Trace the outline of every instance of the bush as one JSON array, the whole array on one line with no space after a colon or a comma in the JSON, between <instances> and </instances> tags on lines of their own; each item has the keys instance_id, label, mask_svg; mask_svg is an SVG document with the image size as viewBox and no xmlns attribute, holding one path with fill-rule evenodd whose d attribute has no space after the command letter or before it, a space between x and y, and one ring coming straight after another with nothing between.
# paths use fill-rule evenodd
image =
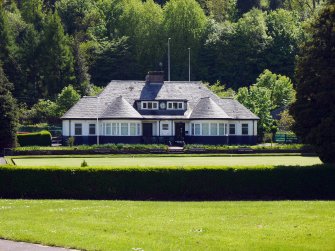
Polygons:
<instances>
[{"instance_id":1,"label":"bush","mask_svg":"<svg viewBox=\"0 0 335 251\"><path fill-rule=\"evenodd\" d=\"M0 194L2 198L37 198L88 199L108 199L153 200L238 200L253 199L262 200L285 199L335 199L335 166L318 165L306 167L287 167L236 169L232 168L220 169L184 169L180 168L150 169L124 169L82 168L78 167L73 169L51 168L32 169L12 166L0 167Z\"/></svg>"},{"instance_id":2,"label":"bush","mask_svg":"<svg viewBox=\"0 0 335 251\"><path fill-rule=\"evenodd\" d=\"M52 142L52 140L51 133L48 131L42 131L40 132L35 133L17 134L17 136L18 142L20 146L51 146Z\"/></svg>"},{"instance_id":3,"label":"bush","mask_svg":"<svg viewBox=\"0 0 335 251\"><path fill-rule=\"evenodd\" d=\"M84 159L82 163L81 162L81 167L87 167L88 165L88 164Z\"/></svg>"}]
</instances>

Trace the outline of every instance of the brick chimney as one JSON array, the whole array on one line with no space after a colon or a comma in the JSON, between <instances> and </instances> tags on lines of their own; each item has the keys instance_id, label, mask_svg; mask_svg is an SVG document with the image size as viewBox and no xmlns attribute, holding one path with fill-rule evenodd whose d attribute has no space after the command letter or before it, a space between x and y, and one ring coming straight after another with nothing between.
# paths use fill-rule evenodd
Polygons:
<instances>
[{"instance_id":1,"label":"brick chimney","mask_svg":"<svg viewBox=\"0 0 335 251\"><path fill-rule=\"evenodd\" d=\"M147 75L146 76L145 81L146 79L146 83L163 83L164 81L164 71L149 71Z\"/></svg>"}]
</instances>

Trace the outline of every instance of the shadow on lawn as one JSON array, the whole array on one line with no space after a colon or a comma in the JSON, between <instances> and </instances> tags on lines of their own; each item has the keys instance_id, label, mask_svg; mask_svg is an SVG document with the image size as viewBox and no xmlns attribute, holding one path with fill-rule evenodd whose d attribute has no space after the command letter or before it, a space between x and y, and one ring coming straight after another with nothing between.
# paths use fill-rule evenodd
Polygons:
<instances>
[{"instance_id":1,"label":"shadow on lawn","mask_svg":"<svg viewBox=\"0 0 335 251\"><path fill-rule=\"evenodd\" d=\"M278 166L274 168L226 169L165 169L121 169L113 170L79 169L74 170L64 169L25 169L5 167L0 168L0 197L5 198L29 198L68 199L117 199L140 200L262 200L335 200L335 167L327 165L316 165L307 167L295 166Z\"/></svg>"}]
</instances>

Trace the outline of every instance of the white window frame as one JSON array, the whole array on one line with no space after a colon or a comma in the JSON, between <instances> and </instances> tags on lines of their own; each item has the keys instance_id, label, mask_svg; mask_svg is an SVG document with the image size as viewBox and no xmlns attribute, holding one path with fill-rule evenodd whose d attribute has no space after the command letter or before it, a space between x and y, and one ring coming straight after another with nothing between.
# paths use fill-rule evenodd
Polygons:
<instances>
[{"instance_id":1,"label":"white window frame","mask_svg":"<svg viewBox=\"0 0 335 251\"><path fill-rule=\"evenodd\" d=\"M141 101L141 109L144 110L158 110L159 108L158 101ZM152 108L149 108L149 103L151 104Z\"/></svg>"},{"instance_id":2,"label":"white window frame","mask_svg":"<svg viewBox=\"0 0 335 251\"><path fill-rule=\"evenodd\" d=\"M200 123L193 123L192 129L194 130L193 133L194 136L201 136L202 134L202 124ZM197 125L199 127L198 130L199 128L199 133L196 133L196 129Z\"/></svg>"},{"instance_id":3,"label":"white window frame","mask_svg":"<svg viewBox=\"0 0 335 251\"><path fill-rule=\"evenodd\" d=\"M202 126L201 135L204 136L210 136L210 123L202 123L202 124L201 128ZM204 130L207 129L207 133L204 133Z\"/></svg>"},{"instance_id":4,"label":"white window frame","mask_svg":"<svg viewBox=\"0 0 335 251\"><path fill-rule=\"evenodd\" d=\"M168 101L167 104L167 110L184 110L184 102L182 101ZM176 104L176 108L174 108L174 104ZM180 109L179 106L179 105L181 105Z\"/></svg>"},{"instance_id":5,"label":"white window frame","mask_svg":"<svg viewBox=\"0 0 335 251\"><path fill-rule=\"evenodd\" d=\"M169 124L167 123L162 123L162 130L165 131L169 131Z\"/></svg>"},{"instance_id":6,"label":"white window frame","mask_svg":"<svg viewBox=\"0 0 335 251\"><path fill-rule=\"evenodd\" d=\"M218 136L218 134L219 124L217 123L210 123L210 130L209 135L212 136ZM213 126L214 128L215 126L215 131L211 129L214 129Z\"/></svg>"}]
</instances>

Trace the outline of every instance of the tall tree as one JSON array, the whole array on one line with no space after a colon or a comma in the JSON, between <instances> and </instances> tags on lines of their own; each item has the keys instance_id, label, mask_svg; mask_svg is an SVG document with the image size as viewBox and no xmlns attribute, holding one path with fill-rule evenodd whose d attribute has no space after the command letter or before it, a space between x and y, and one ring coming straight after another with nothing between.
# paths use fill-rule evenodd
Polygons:
<instances>
[{"instance_id":1,"label":"tall tree","mask_svg":"<svg viewBox=\"0 0 335 251\"><path fill-rule=\"evenodd\" d=\"M80 46L80 44L79 40L76 35L74 38L73 47L74 62L75 82L75 86L78 91L83 95L88 95L90 91L90 76L88 72L88 67L87 62L83 54L84 54Z\"/></svg>"},{"instance_id":2,"label":"tall tree","mask_svg":"<svg viewBox=\"0 0 335 251\"><path fill-rule=\"evenodd\" d=\"M188 77L188 48L191 48L193 62L192 66L193 72L197 72L195 63L197 58L194 58L198 53L200 46L200 42L206 28L207 23L207 19L199 4L194 0L170 0L164 7L164 18L163 23L165 30L166 37L165 39L166 43L170 37L171 38L170 42L171 50L171 76L172 80L186 80Z\"/></svg>"},{"instance_id":3,"label":"tall tree","mask_svg":"<svg viewBox=\"0 0 335 251\"><path fill-rule=\"evenodd\" d=\"M233 47L234 57L232 65L234 68L232 69L235 80L234 86L244 86L254 82L256 78L266 67L266 62L264 59L265 52L272 39L268 34L268 30L266 24L265 13L258 9L254 9L246 14L236 23L236 31L231 42Z\"/></svg>"},{"instance_id":4,"label":"tall tree","mask_svg":"<svg viewBox=\"0 0 335 251\"><path fill-rule=\"evenodd\" d=\"M234 21L237 17L237 15L236 0L206 0L205 2L208 13L214 20L218 22L222 22L227 20L230 21Z\"/></svg>"},{"instance_id":5,"label":"tall tree","mask_svg":"<svg viewBox=\"0 0 335 251\"><path fill-rule=\"evenodd\" d=\"M293 79L294 75L294 71L295 57L298 51L298 46L302 43L304 39L302 25L300 21L298 16L293 12L281 9L270 12L266 17L266 24L268 29L267 34L272 38L267 48L265 53L265 57L267 62L267 68L280 74L286 75Z\"/></svg>"},{"instance_id":6,"label":"tall tree","mask_svg":"<svg viewBox=\"0 0 335 251\"><path fill-rule=\"evenodd\" d=\"M43 0L22 0L21 5L21 13L24 20L29 23L33 24L35 28L39 31L41 31L43 27L43 21L45 17L45 15L43 12Z\"/></svg>"},{"instance_id":7,"label":"tall tree","mask_svg":"<svg viewBox=\"0 0 335 251\"><path fill-rule=\"evenodd\" d=\"M259 87L263 87L269 89L270 91L271 109L276 109L276 108L290 105L295 99L295 91L293 87L293 84L289 78L285 76L275 74L270 71L266 69L257 79L255 85Z\"/></svg>"},{"instance_id":8,"label":"tall tree","mask_svg":"<svg viewBox=\"0 0 335 251\"><path fill-rule=\"evenodd\" d=\"M140 76L142 78L148 70L157 70L162 59L165 44L163 38L162 29L163 13L161 7L152 0L149 0L145 2L138 0L127 0L122 13L120 17L119 24L120 35L129 37L129 42L133 45L135 54L135 59L138 63Z\"/></svg>"},{"instance_id":9,"label":"tall tree","mask_svg":"<svg viewBox=\"0 0 335 251\"><path fill-rule=\"evenodd\" d=\"M18 121L18 117L17 108L16 102L11 93L13 85L7 79L2 68L2 64L0 61L0 149L2 148L15 147L16 143L16 133Z\"/></svg>"},{"instance_id":10,"label":"tall tree","mask_svg":"<svg viewBox=\"0 0 335 251\"><path fill-rule=\"evenodd\" d=\"M57 12L50 14L49 12L43 27L43 35L41 40L40 53L40 64L42 79L42 84L40 87L42 97L50 98L54 98L65 86L73 83L75 79L73 65L73 55L70 46L70 42L68 37L64 33L60 17L58 16Z\"/></svg>"},{"instance_id":11,"label":"tall tree","mask_svg":"<svg viewBox=\"0 0 335 251\"><path fill-rule=\"evenodd\" d=\"M312 35L310 40L305 43L302 47L301 55L299 56L296 69L297 87L297 99L292 108L293 116L296 122L294 129L297 135L301 137L303 142L315 145L320 158L324 163L335 163L335 157L334 153L335 145L335 98L335 86L334 82L335 76L335 34L334 30L335 18L335 4L332 0L321 12L314 22L311 28Z\"/></svg>"},{"instance_id":12,"label":"tall tree","mask_svg":"<svg viewBox=\"0 0 335 251\"><path fill-rule=\"evenodd\" d=\"M94 48L90 70L90 73L92 77L92 83L93 83L99 86L106 86L111 80L115 79L124 80L131 79L134 75L137 70L136 63L132 55L132 49L127 37L122 37L114 40L99 43L96 48Z\"/></svg>"},{"instance_id":13,"label":"tall tree","mask_svg":"<svg viewBox=\"0 0 335 251\"><path fill-rule=\"evenodd\" d=\"M270 113L271 109L271 92L268 88L262 87L258 87L257 85L253 85L249 87L251 88L243 87L238 90L237 96L237 100L244 105L260 118L258 125L258 135L263 136L265 132L270 132L271 128L273 124L273 120Z\"/></svg>"},{"instance_id":14,"label":"tall tree","mask_svg":"<svg viewBox=\"0 0 335 251\"><path fill-rule=\"evenodd\" d=\"M8 14L4 9L4 8L1 1L0 4L0 59L3 63L3 69L7 77L12 81L16 79L19 71L19 67L17 62L16 59L16 51L17 49L14 36L11 30L10 29L10 24L8 18Z\"/></svg>"}]
</instances>

